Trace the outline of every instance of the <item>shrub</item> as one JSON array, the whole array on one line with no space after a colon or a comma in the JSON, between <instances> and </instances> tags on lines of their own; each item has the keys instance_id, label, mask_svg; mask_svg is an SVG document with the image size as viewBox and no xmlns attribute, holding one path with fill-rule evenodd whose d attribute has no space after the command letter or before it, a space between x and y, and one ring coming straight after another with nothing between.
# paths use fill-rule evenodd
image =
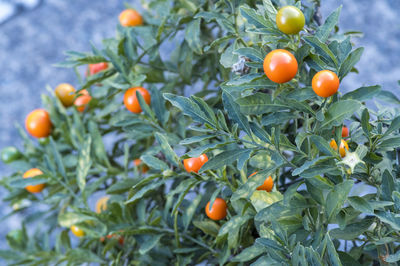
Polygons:
<instances>
[{"instance_id":1,"label":"shrub","mask_svg":"<svg viewBox=\"0 0 400 266\"><path fill-rule=\"evenodd\" d=\"M258 265L367 265L395 263L400 259L399 243L400 239L400 192L398 155L400 120L397 106L400 102L393 94L376 86L363 86L344 93L339 84L354 68L364 48L352 49L351 34L338 33L339 6L322 24L319 18L319 1L300 2L271 0L255 1L147 0L144 13L131 12L136 22L127 27L118 26L116 37L104 40L103 47L92 47L91 53L67 52L67 59L58 66L76 68L90 64L86 79L79 76L76 90L67 84L57 90L58 99L52 89L42 99L51 121L51 133L48 133L48 120L42 117L32 118L29 124L48 137L34 140L20 127L20 133L24 141L24 152L9 148L1 156L17 171L0 182L9 192L4 199L15 207L15 212L24 214L22 227L7 234L9 250L1 250L0 256L13 264L70 264L93 263L119 265L253 264ZM275 18L284 1L296 6L280 12L278 29ZM71 106L70 92L75 94L75 106ZM364 102L376 99L374 108ZM36 168L21 178L30 168Z\"/></svg>"}]
</instances>

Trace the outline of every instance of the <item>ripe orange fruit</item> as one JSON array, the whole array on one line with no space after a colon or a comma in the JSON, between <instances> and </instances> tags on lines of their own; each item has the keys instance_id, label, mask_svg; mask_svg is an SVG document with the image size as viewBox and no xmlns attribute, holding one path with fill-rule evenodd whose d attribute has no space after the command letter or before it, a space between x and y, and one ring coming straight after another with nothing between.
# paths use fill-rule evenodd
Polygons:
<instances>
[{"instance_id":1,"label":"ripe orange fruit","mask_svg":"<svg viewBox=\"0 0 400 266\"><path fill-rule=\"evenodd\" d=\"M87 90L83 90L79 92L80 96L79 96L75 99L74 104L79 112L84 112L86 108L87 104L88 105L92 98L89 94Z\"/></svg>"},{"instance_id":2,"label":"ripe orange fruit","mask_svg":"<svg viewBox=\"0 0 400 266\"><path fill-rule=\"evenodd\" d=\"M342 157L342 158L346 156L346 151L350 150L349 149L348 143L344 140L342 138L341 143L339 149L340 156ZM330 143L330 147L334 149L336 152L338 149L338 147L336 142L333 138Z\"/></svg>"},{"instance_id":3,"label":"ripe orange fruit","mask_svg":"<svg viewBox=\"0 0 400 266\"><path fill-rule=\"evenodd\" d=\"M75 95L75 89L71 84L65 83L61 83L63 84L59 84L55 89L55 93L56 95L65 107L68 107L72 105L74 101Z\"/></svg>"},{"instance_id":4,"label":"ripe orange fruit","mask_svg":"<svg viewBox=\"0 0 400 266\"><path fill-rule=\"evenodd\" d=\"M343 126L342 129L342 138L345 138L349 136L349 129L345 126Z\"/></svg>"},{"instance_id":5,"label":"ripe orange fruit","mask_svg":"<svg viewBox=\"0 0 400 266\"><path fill-rule=\"evenodd\" d=\"M186 159L183 160L184 166L187 172L194 172L198 173L198 172L203 165L208 161L208 158L206 154L202 154L201 156L197 157L190 158Z\"/></svg>"},{"instance_id":6,"label":"ripe orange fruit","mask_svg":"<svg viewBox=\"0 0 400 266\"><path fill-rule=\"evenodd\" d=\"M267 54L264 60L263 67L265 73L270 80L276 83L285 83L291 80L296 76L298 68L298 64L296 59L293 54L286 50L282 49L276 49Z\"/></svg>"},{"instance_id":7,"label":"ripe orange fruit","mask_svg":"<svg viewBox=\"0 0 400 266\"><path fill-rule=\"evenodd\" d=\"M202 154L199 158L202 165L204 165L208 160L208 158L206 154Z\"/></svg>"},{"instance_id":8,"label":"ripe orange fruit","mask_svg":"<svg viewBox=\"0 0 400 266\"><path fill-rule=\"evenodd\" d=\"M106 210L107 208L107 201L109 200L109 196L104 196L102 197L97 201L96 206L96 213L101 213L101 212Z\"/></svg>"},{"instance_id":9,"label":"ripe orange fruit","mask_svg":"<svg viewBox=\"0 0 400 266\"><path fill-rule=\"evenodd\" d=\"M102 242L106 241L105 240L105 238L109 239L113 238L118 237L118 241L120 245L123 245L124 244L124 240L123 236L118 236L114 234L110 234L106 235L106 237L101 237L100 240Z\"/></svg>"},{"instance_id":10,"label":"ripe orange fruit","mask_svg":"<svg viewBox=\"0 0 400 266\"><path fill-rule=\"evenodd\" d=\"M318 96L323 97L329 97L335 94L338 90L340 84L339 79L335 73L329 70L323 70L315 74L312 80L312 87L314 91Z\"/></svg>"},{"instance_id":11,"label":"ripe orange fruit","mask_svg":"<svg viewBox=\"0 0 400 266\"><path fill-rule=\"evenodd\" d=\"M198 173L201 167L202 166L201 161L198 157L195 157L186 159L183 160L184 166L187 172L193 172Z\"/></svg>"},{"instance_id":12,"label":"ripe orange fruit","mask_svg":"<svg viewBox=\"0 0 400 266\"><path fill-rule=\"evenodd\" d=\"M25 187L26 190L32 193L39 193L44 189L45 185L46 184L38 184L36 185L29 185ZM32 168L24 173L23 178L30 178L39 175L43 174L43 173L40 169L34 168Z\"/></svg>"},{"instance_id":13,"label":"ripe orange fruit","mask_svg":"<svg viewBox=\"0 0 400 266\"><path fill-rule=\"evenodd\" d=\"M149 91L144 88L140 87L134 87L129 89L125 92L124 99L124 104L128 110L134 113L141 113L142 109L140 105L136 95L136 91L138 91L143 97L143 98L148 105L150 105L151 100L151 96L149 92Z\"/></svg>"},{"instance_id":14,"label":"ripe orange fruit","mask_svg":"<svg viewBox=\"0 0 400 266\"><path fill-rule=\"evenodd\" d=\"M257 190L264 190L268 192L271 192L273 188L274 182L271 176L270 176L265 179L263 184L258 187L257 186ZM249 177L253 176L253 175L257 174L257 172L253 172L255 173L252 173Z\"/></svg>"},{"instance_id":15,"label":"ripe orange fruit","mask_svg":"<svg viewBox=\"0 0 400 266\"><path fill-rule=\"evenodd\" d=\"M142 17L136 10L132 9L126 9L120 13L119 18L120 24L125 27L135 26L139 26L143 24L143 20Z\"/></svg>"},{"instance_id":16,"label":"ripe orange fruit","mask_svg":"<svg viewBox=\"0 0 400 266\"><path fill-rule=\"evenodd\" d=\"M133 162L135 166L142 170L142 173L146 173L149 169L149 167L147 165L143 164L141 159L135 159Z\"/></svg>"},{"instance_id":17,"label":"ripe orange fruit","mask_svg":"<svg viewBox=\"0 0 400 266\"><path fill-rule=\"evenodd\" d=\"M93 75L97 73L107 69L108 67L108 63L106 62L100 62L102 63L90 64L89 65L89 75Z\"/></svg>"},{"instance_id":18,"label":"ripe orange fruit","mask_svg":"<svg viewBox=\"0 0 400 266\"><path fill-rule=\"evenodd\" d=\"M207 203L205 210L206 214L210 219L215 220L220 220L225 218L227 214L227 205L224 199L220 198L216 198L210 210L210 202Z\"/></svg>"},{"instance_id":19,"label":"ripe orange fruit","mask_svg":"<svg viewBox=\"0 0 400 266\"><path fill-rule=\"evenodd\" d=\"M28 114L25 121L25 126L28 133L34 137L38 138L42 138L47 137L50 135L52 126L49 113L46 110L42 109L37 109Z\"/></svg>"},{"instance_id":20,"label":"ripe orange fruit","mask_svg":"<svg viewBox=\"0 0 400 266\"><path fill-rule=\"evenodd\" d=\"M79 237L83 237L85 234L85 232L81 229L78 227L74 225L70 227L71 232L76 236Z\"/></svg>"}]
</instances>

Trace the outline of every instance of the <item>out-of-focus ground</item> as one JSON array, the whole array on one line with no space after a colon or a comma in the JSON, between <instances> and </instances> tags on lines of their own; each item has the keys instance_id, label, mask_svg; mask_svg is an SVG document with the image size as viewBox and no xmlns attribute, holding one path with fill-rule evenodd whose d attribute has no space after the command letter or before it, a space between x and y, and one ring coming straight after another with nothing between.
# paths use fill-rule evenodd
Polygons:
<instances>
[{"instance_id":1,"label":"out-of-focus ground","mask_svg":"<svg viewBox=\"0 0 400 266\"><path fill-rule=\"evenodd\" d=\"M0 0L0 120L0 148L11 145L21 146L21 140L14 125L15 121L23 125L25 117L31 110L41 107L41 94L46 92L46 85L53 87L60 83L67 82L76 84L75 74L72 70L55 68L51 65L64 60L63 52L67 50L86 51L90 50L90 42L100 46L102 39L113 36L118 19L119 12L124 9L123 1L119 0L88 1L76 0L44 0L40 6L33 8L40 0ZM400 98L400 86L396 83L400 78L400 6L400 0L322 0L322 13L324 19L341 4L343 5L340 21L341 31L355 30L364 32L364 36L354 40L357 45L365 47L364 55L357 66L359 74L350 74L342 83L340 91L349 91L365 85L382 84L384 89L391 91ZM19 226L15 219L10 219L5 222L1 222L3 230L0 234L0 238L4 239L5 233L11 228ZM6 17L13 13L13 8L18 2L26 11L7 20L2 20L1 16ZM11 171L0 161L0 177ZM0 203L0 217L10 211L7 207ZM130 1L134 7L140 7L139 1ZM1 242L0 247L4 247L4 241Z\"/></svg>"}]
</instances>

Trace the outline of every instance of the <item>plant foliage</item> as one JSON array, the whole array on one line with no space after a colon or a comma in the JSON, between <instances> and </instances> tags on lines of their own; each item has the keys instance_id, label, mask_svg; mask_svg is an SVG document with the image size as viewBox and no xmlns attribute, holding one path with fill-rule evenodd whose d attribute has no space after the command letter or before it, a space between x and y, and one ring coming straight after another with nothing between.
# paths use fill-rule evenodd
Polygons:
<instances>
[{"instance_id":1,"label":"plant foliage","mask_svg":"<svg viewBox=\"0 0 400 266\"><path fill-rule=\"evenodd\" d=\"M398 152L400 145L399 98L378 86L365 86L338 93L324 100L311 89L311 79L317 71L327 69L337 73L340 81L346 78L360 58L364 48L353 48L350 34L338 33L339 6L320 26L318 17L319 1L237 0L233 1L177 0L149 0L143 5L145 25L136 27L117 27L116 37L105 39L102 47L93 47L89 53L67 52L67 59L58 66L77 68L91 63L108 62L111 68L86 78L79 77L78 90L88 89L92 97L89 108L82 114L74 108L65 108L51 90L42 98L44 107L50 114L54 130L48 140L34 141L21 129L24 146L23 154L10 165L17 171L0 182L9 192L3 199L15 207L11 215L22 212L24 219L21 228L8 233L7 240L10 249L0 251L0 257L12 264L19 265L96 263L114 265L193 265L198 263L240 265L371 265L376 263L396 265L400 258L400 192ZM293 52L299 64L298 74L292 81L279 85L269 80L263 72L263 60L267 53L279 47ZM299 35L287 35L279 31L275 22L276 10L287 3L299 7L306 16L306 26ZM145 87L152 93L149 105L139 96L142 113L134 115L123 106L122 99L125 90L137 86ZM228 215L224 220L214 221L205 216L205 205L217 197L225 199L228 205ZM181 160L205 153L210 157L198 173L186 173ZM344 159L328 144L333 139L340 144L343 123L349 126L349 149ZM94 211L95 201L102 195L110 195L106 210L100 213ZM23 187L44 182L47 188L40 194L30 194ZM274 189L270 192L256 190L270 174L274 180ZM41 169L44 174L38 177L22 179L23 172L34 167ZM77 225L86 233L80 240L68 232L71 225ZM149 167L148 172L134 165L132 161L139 158ZM118 237L124 237L122 246Z\"/></svg>"}]
</instances>

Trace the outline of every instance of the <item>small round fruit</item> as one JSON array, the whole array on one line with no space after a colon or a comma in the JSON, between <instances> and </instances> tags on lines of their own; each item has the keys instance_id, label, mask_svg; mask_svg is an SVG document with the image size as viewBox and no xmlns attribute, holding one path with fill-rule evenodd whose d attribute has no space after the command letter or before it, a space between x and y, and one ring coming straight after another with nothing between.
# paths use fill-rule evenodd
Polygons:
<instances>
[{"instance_id":1,"label":"small round fruit","mask_svg":"<svg viewBox=\"0 0 400 266\"><path fill-rule=\"evenodd\" d=\"M25 126L28 133L34 137L39 138L47 137L50 135L52 126L49 113L46 110L42 109L37 109L28 114L25 121Z\"/></svg>"},{"instance_id":2,"label":"small round fruit","mask_svg":"<svg viewBox=\"0 0 400 266\"><path fill-rule=\"evenodd\" d=\"M90 64L89 65L89 75L93 75L97 74L97 73L107 69L108 67L108 63L106 62L100 62L102 63Z\"/></svg>"},{"instance_id":3,"label":"small round fruit","mask_svg":"<svg viewBox=\"0 0 400 266\"><path fill-rule=\"evenodd\" d=\"M298 64L296 59L293 54L286 50L282 49L276 49L267 54L264 60L263 67L265 73L270 80L276 83L285 83L291 80L296 76L298 68Z\"/></svg>"},{"instance_id":4,"label":"small round fruit","mask_svg":"<svg viewBox=\"0 0 400 266\"><path fill-rule=\"evenodd\" d=\"M186 159L183 160L184 166L187 172L193 172L198 173L198 172L202 166L202 163L200 158L198 157L195 157Z\"/></svg>"},{"instance_id":5,"label":"small round fruit","mask_svg":"<svg viewBox=\"0 0 400 266\"><path fill-rule=\"evenodd\" d=\"M29 185L25 187L26 190L32 193L39 193L44 189L45 185L46 184L38 184L36 185ZM40 169L34 168L32 168L24 173L23 178L31 178L38 175L42 175L43 173Z\"/></svg>"},{"instance_id":6,"label":"small round fruit","mask_svg":"<svg viewBox=\"0 0 400 266\"><path fill-rule=\"evenodd\" d=\"M82 94L75 99L74 104L79 112L84 112L86 108L87 104L88 105L92 98L89 94L87 90L83 90L78 94Z\"/></svg>"},{"instance_id":7,"label":"small round fruit","mask_svg":"<svg viewBox=\"0 0 400 266\"><path fill-rule=\"evenodd\" d=\"M303 13L301 10L294 6L285 6L280 9L279 10L276 16L276 22L278 29L282 32L286 34L296 34L302 30L305 24L305 18Z\"/></svg>"},{"instance_id":8,"label":"small round fruit","mask_svg":"<svg viewBox=\"0 0 400 266\"><path fill-rule=\"evenodd\" d=\"M63 84L59 84L55 89L55 93L56 95L65 107L69 107L69 106L73 105L75 96L75 88L71 85L67 83L61 83Z\"/></svg>"},{"instance_id":9,"label":"small round fruit","mask_svg":"<svg viewBox=\"0 0 400 266\"><path fill-rule=\"evenodd\" d=\"M136 10L132 9L126 9L120 13L119 18L120 24L125 27L139 26L143 24L143 20L142 17Z\"/></svg>"},{"instance_id":10,"label":"small round fruit","mask_svg":"<svg viewBox=\"0 0 400 266\"><path fill-rule=\"evenodd\" d=\"M136 95L136 91L138 91L143 97L143 98L148 105L150 105L151 100L151 96L149 92L149 91L144 88L140 87L134 87L129 89L125 92L124 99L124 104L128 110L134 113L141 113L142 109L140 105Z\"/></svg>"},{"instance_id":11,"label":"small round fruit","mask_svg":"<svg viewBox=\"0 0 400 266\"><path fill-rule=\"evenodd\" d=\"M273 188L274 182L271 176L270 176L265 179L263 184L258 187L257 186L257 190L264 190L268 192L271 192ZM255 173L252 173L249 177L253 176L253 175L257 174L257 172L253 172Z\"/></svg>"},{"instance_id":12,"label":"small round fruit","mask_svg":"<svg viewBox=\"0 0 400 266\"><path fill-rule=\"evenodd\" d=\"M101 213L101 212L106 210L107 208L107 201L109 200L109 196L105 196L101 198L97 201L96 206L96 213Z\"/></svg>"},{"instance_id":13,"label":"small round fruit","mask_svg":"<svg viewBox=\"0 0 400 266\"><path fill-rule=\"evenodd\" d=\"M200 160L202 167L208 160L208 158L206 154L203 154L197 158L201 159Z\"/></svg>"},{"instance_id":14,"label":"small round fruit","mask_svg":"<svg viewBox=\"0 0 400 266\"><path fill-rule=\"evenodd\" d=\"M141 168L142 173L146 173L149 169L149 167L143 163L142 164L142 160L140 159L135 159L133 162L135 166L139 168L140 170Z\"/></svg>"},{"instance_id":15,"label":"small round fruit","mask_svg":"<svg viewBox=\"0 0 400 266\"><path fill-rule=\"evenodd\" d=\"M342 129L342 138L345 138L349 136L349 129L345 126L343 126Z\"/></svg>"},{"instance_id":16,"label":"small round fruit","mask_svg":"<svg viewBox=\"0 0 400 266\"><path fill-rule=\"evenodd\" d=\"M218 198L216 198L210 210L210 202L207 203L205 210L206 214L210 219L215 220L220 220L225 218L227 214L227 205L224 199Z\"/></svg>"},{"instance_id":17,"label":"small round fruit","mask_svg":"<svg viewBox=\"0 0 400 266\"><path fill-rule=\"evenodd\" d=\"M314 91L318 96L323 97L329 97L335 94L338 90L340 84L338 76L333 72L329 70L322 70L315 74L312 80L312 87Z\"/></svg>"},{"instance_id":18,"label":"small round fruit","mask_svg":"<svg viewBox=\"0 0 400 266\"><path fill-rule=\"evenodd\" d=\"M346 151L350 150L349 149L349 147L346 141L342 139L341 142L339 149L340 156L342 157L342 158L346 156ZM330 143L330 147L336 151L337 151L338 147L336 142L333 138Z\"/></svg>"},{"instance_id":19,"label":"small round fruit","mask_svg":"<svg viewBox=\"0 0 400 266\"><path fill-rule=\"evenodd\" d=\"M85 232L81 229L78 227L74 225L70 227L71 232L76 236L79 237L83 237L85 234Z\"/></svg>"},{"instance_id":20,"label":"small round fruit","mask_svg":"<svg viewBox=\"0 0 400 266\"><path fill-rule=\"evenodd\" d=\"M1 160L5 163L7 164L19 159L22 155L18 149L12 146L8 147L5 147L1 152Z\"/></svg>"}]
</instances>

